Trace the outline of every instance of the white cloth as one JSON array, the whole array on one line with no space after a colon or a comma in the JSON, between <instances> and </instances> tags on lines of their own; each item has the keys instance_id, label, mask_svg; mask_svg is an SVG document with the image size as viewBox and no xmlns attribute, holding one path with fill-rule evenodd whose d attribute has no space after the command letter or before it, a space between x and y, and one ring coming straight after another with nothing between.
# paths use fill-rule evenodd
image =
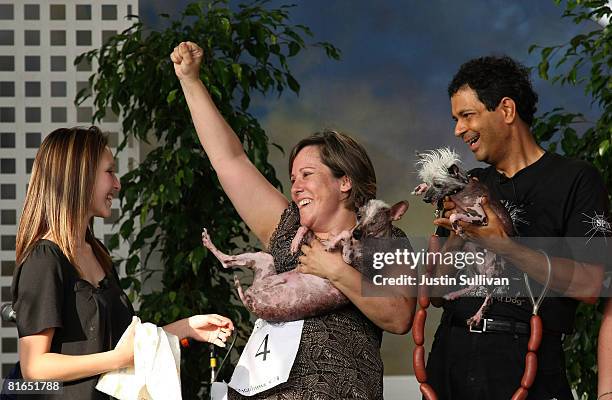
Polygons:
<instances>
[{"instance_id":1,"label":"white cloth","mask_svg":"<svg viewBox=\"0 0 612 400\"><path fill-rule=\"evenodd\" d=\"M134 367L123 368L103 374L95 388L120 400L181 400L180 367L180 351L179 338L150 323L142 323L138 317L134 317L131 326L135 324L134 349ZM120 340L118 345L125 341L125 332Z\"/></svg>"},{"instance_id":2,"label":"white cloth","mask_svg":"<svg viewBox=\"0 0 612 400\"><path fill-rule=\"evenodd\" d=\"M228 398L228 387L227 383L223 382L214 382L212 383L211 392L211 400L227 400Z\"/></svg>"},{"instance_id":3,"label":"white cloth","mask_svg":"<svg viewBox=\"0 0 612 400\"><path fill-rule=\"evenodd\" d=\"M243 351L228 385L242 395L251 396L271 388L287 381L298 350L301 338L304 320L279 323L271 323L259 318L255 323L253 331Z\"/></svg>"}]
</instances>

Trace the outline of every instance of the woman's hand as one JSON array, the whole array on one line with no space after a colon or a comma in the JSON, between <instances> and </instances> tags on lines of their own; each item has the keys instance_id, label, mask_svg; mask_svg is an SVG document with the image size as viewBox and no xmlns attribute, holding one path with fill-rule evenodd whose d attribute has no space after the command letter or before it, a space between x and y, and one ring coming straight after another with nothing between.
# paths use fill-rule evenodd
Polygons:
<instances>
[{"instance_id":1,"label":"woman's hand","mask_svg":"<svg viewBox=\"0 0 612 400\"><path fill-rule=\"evenodd\" d=\"M208 314L206 315L195 315L185 319L187 326L186 336L199 341L212 343L221 347L225 347L225 343L232 333L234 329L232 321L226 317L215 314Z\"/></svg>"},{"instance_id":2,"label":"woman's hand","mask_svg":"<svg viewBox=\"0 0 612 400\"><path fill-rule=\"evenodd\" d=\"M194 80L199 81L200 66L203 58L203 50L196 44L192 42L182 42L177 46L176 46L170 56L174 66L175 73L180 81Z\"/></svg>"},{"instance_id":3,"label":"woman's hand","mask_svg":"<svg viewBox=\"0 0 612 400\"><path fill-rule=\"evenodd\" d=\"M128 327L124 335L123 339L116 347L113 351L117 354L118 362L117 368L121 368L126 367L133 366L134 360L134 342L136 319L133 319L132 323Z\"/></svg>"},{"instance_id":4,"label":"woman's hand","mask_svg":"<svg viewBox=\"0 0 612 400\"><path fill-rule=\"evenodd\" d=\"M331 252L326 251L321 243L316 239L311 241L310 245L303 245L301 248L303 255L299 257L299 263L297 270L302 273L315 275L333 282L342 276L342 271L347 265L342 258L341 253L337 251Z\"/></svg>"}]
</instances>

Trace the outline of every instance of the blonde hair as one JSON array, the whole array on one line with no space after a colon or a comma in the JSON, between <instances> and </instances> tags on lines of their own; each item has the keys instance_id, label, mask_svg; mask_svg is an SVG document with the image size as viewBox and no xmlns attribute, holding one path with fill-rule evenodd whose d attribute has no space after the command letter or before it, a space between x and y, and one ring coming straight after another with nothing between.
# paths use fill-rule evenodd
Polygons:
<instances>
[{"instance_id":1,"label":"blonde hair","mask_svg":"<svg viewBox=\"0 0 612 400\"><path fill-rule=\"evenodd\" d=\"M76 261L76 254L79 240L85 231L85 242L90 244L97 259L106 273L111 271L112 261L106 250L94 237L91 226L93 221L86 222L92 199L98 165L108 141L99 128L93 126L89 128L61 128L50 133L42 143L35 158L18 230L16 244L16 263L20 266L30 253L37 242L49 233L73 266L81 273Z\"/></svg>"}]
</instances>

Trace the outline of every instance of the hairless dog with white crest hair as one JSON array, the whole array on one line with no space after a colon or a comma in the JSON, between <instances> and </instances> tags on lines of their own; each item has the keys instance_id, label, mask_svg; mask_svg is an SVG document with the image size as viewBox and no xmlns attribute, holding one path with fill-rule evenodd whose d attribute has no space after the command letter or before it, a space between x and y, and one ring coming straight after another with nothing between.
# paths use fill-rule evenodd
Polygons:
<instances>
[{"instance_id":1,"label":"hairless dog with white crest hair","mask_svg":"<svg viewBox=\"0 0 612 400\"><path fill-rule=\"evenodd\" d=\"M246 267L255 271L252 286L244 291L237 277L235 277L235 282L240 298L248 309L259 317L269 321L291 321L328 312L350 302L330 281L311 274L304 274L294 269L280 274L276 274L273 256L267 252L247 253L236 255L227 255L218 250L212 242L206 228L202 234L203 245L209 249L222 264L224 268L239 267ZM354 266L360 266L362 255L361 239L366 237L383 238L391 237L393 227L392 222L401 218L408 208L408 201L402 201L391 207L379 200L370 200L361 208L357 225L349 231L344 231L324 243L327 251L342 249L342 255L345 262ZM304 227L300 227L292 243L292 252L297 251L301 243L315 239L311 231Z\"/></svg>"},{"instance_id":2,"label":"hairless dog with white crest hair","mask_svg":"<svg viewBox=\"0 0 612 400\"><path fill-rule=\"evenodd\" d=\"M454 202L458 211L450 216L451 225L457 234L463 238L462 229L458 222L463 221L479 225L487 225L487 217L482 206L483 197L487 198L492 209L499 218L507 235L512 237L515 231L510 213L501 203L491 198L488 188L477 180L468 176L467 172L460 167L461 161L455 152L447 148L442 148L419 154L417 165L419 178L423 181L412 192L416 195L423 195L423 201L437 205L437 213L441 211L443 199L447 196ZM503 269L503 259L497 257L493 252L487 251L482 264L476 266L476 270L471 272L493 277L499 276ZM476 314L467 321L470 326L479 324L485 310L490 303L496 288L487 291L484 302ZM447 294L443 297L449 300L453 300L476 289L475 285ZM474 252L479 249L474 243L466 242L462 250L468 252Z\"/></svg>"}]
</instances>

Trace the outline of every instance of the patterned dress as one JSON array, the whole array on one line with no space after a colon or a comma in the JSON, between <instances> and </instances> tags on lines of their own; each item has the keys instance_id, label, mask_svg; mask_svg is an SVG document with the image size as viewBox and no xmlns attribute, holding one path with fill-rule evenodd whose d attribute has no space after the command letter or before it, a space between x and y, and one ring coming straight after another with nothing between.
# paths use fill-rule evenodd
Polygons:
<instances>
[{"instance_id":1,"label":"patterned dress","mask_svg":"<svg viewBox=\"0 0 612 400\"><path fill-rule=\"evenodd\" d=\"M248 397L239 394L230 388L228 399L233 400L237 399L260 400L264 399L285 400L323 400L354 399L374 400L383 399L383 365L380 353L382 331L362 314L354 305L350 304L330 313L305 319L300 345L288 381L264 392ZM286 272L295 268L301 253L291 255L290 244L299 226L299 210L293 201L284 212L270 242L270 252L273 256L277 273ZM400 230L399 235L404 236Z\"/></svg>"}]
</instances>

